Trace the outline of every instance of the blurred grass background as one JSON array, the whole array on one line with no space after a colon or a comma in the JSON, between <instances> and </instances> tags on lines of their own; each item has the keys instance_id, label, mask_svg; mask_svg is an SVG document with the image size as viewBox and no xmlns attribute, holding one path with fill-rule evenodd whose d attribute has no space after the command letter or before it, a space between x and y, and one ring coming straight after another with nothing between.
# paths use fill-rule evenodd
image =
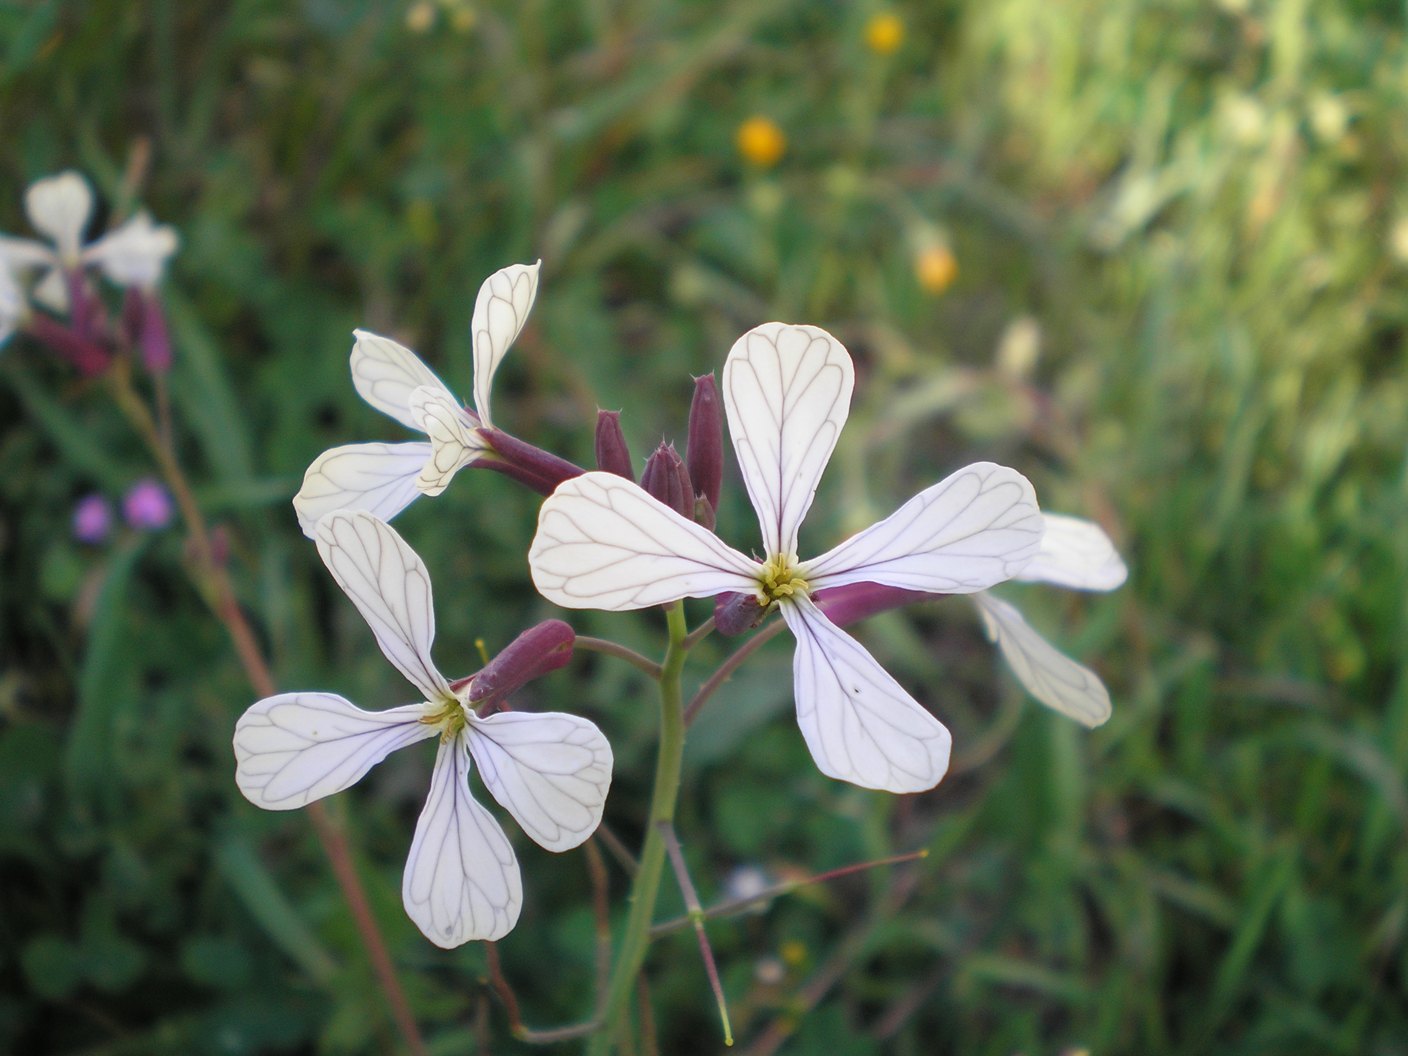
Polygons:
<instances>
[{"instance_id":1,"label":"blurred grass background","mask_svg":"<svg viewBox=\"0 0 1408 1056\"><path fill-rule=\"evenodd\" d=\"M718 368L737 334L772 317L827 326L857 357L857 402L803 542L822 548L967 460L991 458L1029 473L1047 509L1097 518L1119 539L1132 581L1108 598L1012 588L1037 626L1107 679L1116 715L1092 734L1023 700L961 600L872 620L860 636L955 731L955 771L934 793L901 801L821 779L787 715L787 649L767 647L712 704L690 740L680 833L706 903L741 865L788 877L927 846L922 866L852 877L710 926L744 1051L866 1053L1408 1053L1408 464L1408 189L1408 71L1403 5L1371 0L950 0L879 5L761 0L527 0L523 4L102 1L0 6L0 231L26 234L21 190L36 177L76 167L122 212L124 173L150 148L138 198L185 239L167 288L178 358L171 389L203 503L229 529L238 584L286 687L334 689L372 708L403 702L406 691L298 532L288 501L311 457L337 442L399 438L396 426L357 400L346 367L354 325L398 336L467 393L471 299L482 277L510 261L545 261L534 321L502 371L495 415L517 434L586 463L596 407L618 408L638 458L663 435L682 439L690 376ZM148 470L110 405L19 339L0 361L0 1050L18 1054L363 1052L393 1049L394 1034L306 818L256 811L233 788L229 733L251 697L219 628L183 583L178 530L83 548L67 535L73 502L91 490L115 496ZM524 556L537 500L495 474L468 474L397 521L435 575L441 665L458 675L552 609L530 592ZM398 882L430 760L405 752L333 806L344 817L433 1052L518 1051L483 984L483 947L439 952L400 913ZM589 1013L593 925L582 852L555 859L515 835L529 893L522 922L500 951L532 1024L558 1024ZM638 835L653 754L654 697L624 665L590 656L523 702L587 713L611 736L619 764L607 821L630 842ZM692 937L662 939L649 962L663 1053L716 1051L718 1031ZM656 650L657 619L579 614L576 627ZM755 528L735 478L720 513L723 537L746 545Z\"/></svg>"}]
</instances>

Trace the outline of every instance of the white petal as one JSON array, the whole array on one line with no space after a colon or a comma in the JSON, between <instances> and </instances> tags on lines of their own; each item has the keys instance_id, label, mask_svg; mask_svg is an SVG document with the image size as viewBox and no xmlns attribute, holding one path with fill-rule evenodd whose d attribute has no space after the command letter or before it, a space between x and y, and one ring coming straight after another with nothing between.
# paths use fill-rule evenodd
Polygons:
<instances>
[{"instance_id":1,"label":"white petal","mask_svg":"<svg viewBox=\"0 0 1408 1056\"><path fill-rule=\"evenodd\" d=\"M58 267L52 267L46 271L32 289L33 299L41 305L60 315L66 315L69 310L70 295L63 271Z\"/></svg>"},{"instance_id":2,"label":"white petal","mask_svg":"<svg viewBox=\"0 0 1408 1056\"><path fill-rule=\"evenodd\" d=\"M990 639L996 643L1019 682L1041 703L1089 727L1100 726L1112 713L1109 693L1097 675L1059 652L1035 631L1014 607L986 593L978 593L972 596L978 605Z\"/></svg>"},{"instance_id":3,"label":"white petal","mask_svg":"<svg viewBox=\"0 0 1408 1056\"><path fill-rule=\"evenodd\" d=\"M52 240L64 265L71 267L78 263L82 234L91 213L93 201L92 193L85 179L73 171L66 171L55 176L38 180L27 189L25 200L27 214L34 228Z\"/></svg>"},{"instance_id":4,"label":"white petal","mask_svg":"<svg viewBox=\"0 0 1408 1056\"><path fill-rule=\"evenodd\" d=\"M516 857L501 827L486 810L471 797L467 784L470 762L461 736L441 740L427 801L419 818L403 878L403 902L407 913L431 942L448 949L472 940L497 940L509 932L517 922L522 902L521 877Z\"/></svg>"},{"instance_id":5,"label":"white petal","mask_svg":"<svg viewBox=\"0 0 1408 1056\"><path fill-rule=\"evenodd\" d=\"M236 784L253 804L271 810L291 810L351 786L392 751L435 735L436 728L420 721L426 710L420 703L378 712L364 711L340 696L327 693L305 692L283 694L261 700L246 711L236 724L233 743L237 763Z\"/></svg>"},{"instance_id":6,"label":"white petal","mask_svg":"<svg viewBox=\"0 0 1408 1056\"><path fill-rule=\"evenodd\" d=\"M1107 534L1094 522L1063 515L1047 514L1043 517L1046 529L1038 555L1014 578L1024 581L1043 582L1074 589L1105 591L1112 590L1123 584L1127 577L1127 568Z\"/></svg>"},{"instance_id":7,"label":"white petal","mask_svg":"<svg viewBox=\"0 0 1408 1056\"><path fill-rule=\"evenodd\" d=\"M390 526L367 512L341 511L324 516L317 524L314 538L320 555L338 583L368 622L383 653L429 701L437 701L453 695L430 657L435 625L430 577L421 559Z\"/></svg>"},{"instance_id":8,"label":"white petal","mask_svg":"<svg viewBox=\"0 0 1408 1056\"><path fill-rule=\"evenodd\" d=\"M534 841L549 851L562 851L578 846L593 833L600 822L611 780L613 760L610 745L599 729L586 719L563 713L500 712L485 719L471 718L465 735L485 786Z\"/></svg>"},{"instance_id":9,"label":"white petal","mask_svg":"<svg viewBox=\"0 0 1408 1056\"><path fill-rule=\"evenodd\" d=\"M541 507L537 532L530 548L529 563L536 588L549 600L564 607L615 610L639 609L688 597L705 597L728 591L756 590L760 565L725 545L712 533L674 512L631 482L611 473L590 472L563 482Z\"/></svg>"},{"instance_id":10,"label":"white petal","mask_svg":"<svg viewBox=\"0 0 1408 1056\"><path fill-rule=\"evenodd\" d=\"M110 280L117 285L149 289L160 281L168 258L176 252L180 242L175 229L167 225L155 225L147 212L139 212L125 223L107 234L82 252L83 262L98 264Z\"/></svg>"},{"instance_id":11,"label":"white petal","mask_svg":"<svg viewBox=\"0 0 1408 1056\"><path fill-rule=\"evenodd\" d=\"M796 554L798 529L811 504L821 476L848 415L855 376L849 353L833 336L817 327L773 322L759 326L741 336L730 351L722 376L723 397L733 444L752 504L759 519L767 556Z\"/></svg>"},{"instance_id":12,"label":"white petal","mask_svg":"<svg viewBox=\"0 0 1408 1056\"><path fill-rule=\"evenodd\" d=\"M25 269L43 266L52 267L58 264L58 257L51 248L43 243L33 240L0 235L0 261L7 263L14 269Z\"/></svg>"},{"instance_id":13,"label":"white petal","mask_svg":"<svg viewBox=\"0 0 1408 1056\"><path fill-rule=\"evenodd\" d=\"M302 485L293 502L303 533L312 539L319 518L338 510L363 510L389 521L418 496L417 477L432 455L432 445L423 441L397 444L371 443L339 446L324 452L308 467Z\"/></svg>"},{"instance_id":14,"label":"white petal","mask_svg":"<svg viewBox=\"0 0 1408 1056\"><path fill-rule=\"evenodd\" d=\"M1013 577L1038 551L1044 527L1030 482L1014 470L990 463L974 463L915 496L891 516L856 535L816 559L805 563L799 570L814 590L860 581L937 593L972 593Z\"/></svg>"},{"instance_id":15,"label":"white petal","mask_svg":"<svg viewBox=\"0 0 1408 1056\"><path fill-rule=\"evenodd\" d=\"M8 263L0 257L0 344L4 343L13 332L25 313L26 307L23 293Z\"/></svg>"},{"instance_id":16,"label":"white petal","mask_svg":"<svg viewBox=\"0 0 1408 1056\"><path fill-rule=\"evenodd\" d=\"M536 296L540 262L529 265L511 265L493 274L482 284L477 296L471 323L471 332L474 368L474 397L476 410L484 424L490 425L490 398L493 377L502 359L523 328Z\"/></svg>"},{"instance_id":17,"label":"white petal","mask_svg":"<svg viewBox=\"0 0 1408 1056\"><path fill-rule=\"evenodd\" d=\"M430 496L441 494L458 470L471 462L486 449L475 422L453 397L441 388L424 386L414 389L409 399L410 410L418 428L429 436L433 455L425 462L415 485L420 493Z\"/></svg>"},{"instance_id":18,"label":"white petal","mask_svg":"<svg viewBox=\"0 0 1408 1056\"><path fill-rule=\"evenodd\" d=\"M416 388L426 386L443 391L452 401L453 394L419 357L398 342L363 330L356 330L350 362L354 386L367 403L412 429L418 429L408 401Z\"/></svg>"},{"instance_id":19,"label":"white petal","mask_svg":"<svg viewBox=\"0 0 1408 1056\"><path fill-rule=\"evenodd\" d=\"M826 775L864 787L899 793L925 791L940 782L948 767L952 739L946 727L919 705L878 663L861 644L830 622L808 597L798 596L781 604L782 615L798 641L794 661L794 689L799 726L819 769Z\"/></svg>"}]
</instances>

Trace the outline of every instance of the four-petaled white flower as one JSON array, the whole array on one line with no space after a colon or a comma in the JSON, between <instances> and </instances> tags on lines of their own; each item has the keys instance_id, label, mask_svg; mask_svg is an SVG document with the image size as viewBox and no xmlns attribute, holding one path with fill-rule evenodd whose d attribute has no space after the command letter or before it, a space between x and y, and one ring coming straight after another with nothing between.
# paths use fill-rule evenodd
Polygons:
<instances>
[{"instance_id":1,"label":"four-petaled white flower","mask_svg":"<svg viewBox=\"0 0 1408 1056\"><path fill-rule=\"evenodd\" d=\"M274 810L294 809L350 786L393 750L436 736L439 740L429 796L417 824L402 883L406 912L430 940L447 949L472 939L499 939L516 924L523 897L517 860L502 827L471 797L467 783L472 758L491 794L539 845L556 852L580 845L598 826L611 779L612 755L608 742L592 722L563 713L500 712L481 719L468 704L475 682L450 684L431 661L434 620L430 582L423 562L391 527L366 512L339 512L321 519L314 536L324 563L370 625L383 653L425 698L424 702L368 713L338 695L318 692L285 693L259 701L238 721L234 736L238 787L255 805Z\"/></svg>"},{"instance_id":2,"label":"four-petaled white flower","mask_svg":"<svg viewBox=\"0 0 1408 1056\"><path fill-rule=\"evenodd\" d=\"M540 262L529 265L512 265L489 276L478 292L471 323L474 413L466 409L417 355L391 339L358 329L350 358L355 389L369 404L410 428L428 435L428 441L342 445L324 452L309 467L294 503L302 531L311 537L321 517L337 509L365 510L389 521L419 495L440 495L457 471L491 451L481 430L490 427L490 391L494 373L526 322L536 295Z\"/></svg>"},{"instance_id":3,"label":"four-petaled white flower","mask_svg":"<svg viewBox=\"0 0 1408 1056\"><path fill-rule=\"evenodd\" d=\"M723 397L735 451L761 526L765 557L762 562L743 555L617 475L594 472L563 482L543 505L529 557L534 583L546 598L564 607L627 610L727 592L752 592L763 606L775 604L795 637L794 690L800 728L817 764L824 774L869 788L911 793L935 786L947 770L951 741L949 731L897 684L859 643L833 624L810 599L813 591L862 581L941 593L975 593L1015 576L1038 554L1044 527L1030 483L1015 470L989 463L972 464L920 493L893 514L817 558L803 562L797 558L798 531L847 416L855 376L849 354L832 336L817 327L768 323L743 335L732 348L723 371Z\"/></svg>"},{"instance_id":4,"label":"four-petaled white flower","mask_svg":"<svg viewBox=\"0 0 1408 1056\"><path fill-rule=\"evenodd\" d=\"M146 212L139 213L85 248L82 239L93 209L93 194L83 177L71 170L37 181L28 188L25 198L26 211L33 227L50 241L46 242L0 236L0 259L17 269L39 267L46 270L32 292L36 300L58 312L68 310L68 291L65 276L87 266L98 266L115 285L151 290L160 280L167 262L179 246L178 236L172 227L154 224Z\"/></svg>"},{"instance_id":5,"label":"four-petaled white flower","mask_svg":"<svg viewBox=\"0 0 1408 1056\"><path fill-rule=\"evenodd\" d=\"M1034 630L1015 607L985 592L973 595L991 640L996 644L1019 682L1041 703L1092 728L1105 722L1111 714L1110 695L1097 674L1062 654ZM1014 579L1021 581L1045 583L1079 590L1108 591L1119 587L1127 577L1127 569L1107 534L1095 523L1068 516L1045 514L1045 533L1038 554Z\"/></svg>"}]
</instances>

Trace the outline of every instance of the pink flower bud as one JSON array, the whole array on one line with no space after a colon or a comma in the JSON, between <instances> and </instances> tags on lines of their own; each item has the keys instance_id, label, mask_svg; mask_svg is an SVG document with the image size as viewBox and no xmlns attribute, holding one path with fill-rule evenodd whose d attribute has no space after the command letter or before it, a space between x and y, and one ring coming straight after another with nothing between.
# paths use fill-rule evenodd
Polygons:
<instances>
[{"instance_id":1,"label":"pink flower bud","mask_svg":"<svg viewBox=\"0 0 1408 1056\"><path fill-rule=\"evenodd\" d=\"M595 438L595 453L598 469L615 474L633 482L635 480L629 450L619 423L620 412L599 410Z\"/></svg>"},{"instance_id":2,"label":"pink flower bud","mask_svg":"<svg viewBox=\"0 0 1408 1056\"><path fill-rule=\"evenodd\" d=\"M72 521L72 530L74 538L83 543L94 545L101 543L107 539L111 531L113 515L111 505L105 497L97 494L90 494L79 501L74 510Z\"/></svg>"},{"instance_id":3,"label":"pink flower bud","mask_svg":"<svg viewBox=\"0 0 1408 1056\"><path fill-rule=\"evenodd\" d=\"M158 530L170 523L174 512L170 496L160 483L153 478L145 478L131 487L124 496L123 503L124 518L131 527L144 530Z\"/></svg>"},{"instance_id":4,"label":"pink flower bud","mask_svg":"<svg viewBox=\"0 0 1408 1056\"><path fill-rule=\"evenodd\" d=\"M757 626L764 616L764 610L759 604L756 596L750 593L737 593L729 592L716 596L714 617L716 629L722 634L730 637L739 635Z\"/></svg>"},{"instance_id":5,"label":"pink flower bud","mask_svg":"<svg viewBox=\"0 0 1408 1056\"><path fill-rule=\"evenodd\" d=\"M641 486L647 493L686 518L692 519L694 511L694 494L688 471L673 446L662 441L647 461L641 480Z\"/></svg>"},{"instance_id":6,"label":"pink flower bud","mask_svg":"<svg viewBox=\"0 0 1408 1056\"><path fill-rule=\"evenodd\" d=\"M712 515L718 508L721 490L723 457L722 414L714 377L712 373L694 379L695 387L689 415L687 446L687 469L697 495L707 500L710 520L706 527L713 527Z\"/></svg>"},{"instance_id":7,"label":"pink flower bud","mask_svg":"<svg viewBox=\"0 0 1408 1056\"><path fill-rule=\"evenodd\" d=\"M546 620L523 632L501 651L472 679L468 699L471 704L495 704L527 683L563 666L571 660L576 632L562 620Z\"/></svg>"},{"instance_id":8,"label":"pink flower bud","mask_svg":"<svg viewBox=\"0 0 1408 1056\"><path fill-rule=\"evenodd\" d=\"M581 475L583 471L574 464L498 429L488 428L480 431L500 458L481 458L471 464L476 467L491 469L501 472L543 495L551 495L558 485L565 480Z\"/></svg>"}]
</instances>

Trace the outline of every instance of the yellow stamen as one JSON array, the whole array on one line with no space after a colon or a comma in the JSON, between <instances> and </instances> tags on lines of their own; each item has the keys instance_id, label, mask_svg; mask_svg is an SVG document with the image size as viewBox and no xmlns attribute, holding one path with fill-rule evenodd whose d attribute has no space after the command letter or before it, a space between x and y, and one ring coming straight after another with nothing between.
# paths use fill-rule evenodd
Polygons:
<instances>
[{"instance_id":1,"label":"yellow stamen","mask_svg":"<svg viewBox=\"0 0 1408 1056\"><path fill-rule=\"evenodd\" d=\"M448 739L458 734L464 727L466 723L465 711L459 700L451 697L430 704L436 710L428 710L419 722L439 728L442 739Z\"/></svg>"},{"instance_id":2,"label":"yellow stamen","mask_svg":"<svg viewBox=\"0 0 1408 1056\"><path fill-rule=\"evenodd\" d=\"M765 608L781 599L809 591L809 587L805 579L799 574L790 557L782 554L776 554L764 565L759 578L759 587L757 597L759 605Z\"/></svg>"}]
</instances>

